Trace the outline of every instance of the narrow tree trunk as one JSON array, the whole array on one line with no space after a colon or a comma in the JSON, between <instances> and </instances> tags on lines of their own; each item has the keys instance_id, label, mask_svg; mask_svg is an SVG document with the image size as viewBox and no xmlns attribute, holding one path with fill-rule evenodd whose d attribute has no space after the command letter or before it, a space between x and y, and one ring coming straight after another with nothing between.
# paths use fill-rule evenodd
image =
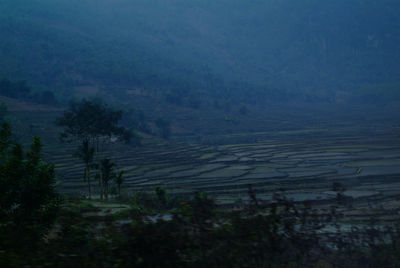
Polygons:
<instances>
[{"instance_id":1,"label":"narrow tree trunk","mask_svg":"<svg viewBox=\"0 0 400 268\"><path fill-rule=\"evenodd\" d=\"M89 199L91 199L91 192L89 173L89 169L86 165L85 170L84 180L86 180L88 184L88 191Z\"/></svg>"},{"instance_id":2,"label":"narrow tree trunk","mask_svg":"<svg viewBox=\"0 0 400 268\"><path fill-rule=\"evenodd\" d=\"M87 177L86 177L88 185L89 199L91 199L91 191L90 176L90 171L91 170L87 169Z\"/></svg>"},{"instance_id":3,"label":"narrow tree trunk","mask_svg":"<svg viewBox=\"0 0 400 268\"><path fill-rule=\"evenodd\" d=\"M104 189L104 191L105 199L108 200L108 184L103 185L105 186Z\"/></svg>"},{"instance_id":4,"label":"narrow tree trunk","mask_svg":"<svg viewBox=\"0 0 400 268\"><path fill-rule=\"evenodd\" d=\"M88 181L88 185L89 195L89 199L91 199L91 187L89 179Z\"/></svg>"},{"instance_id":5,"label":"narrow tree trunk","mask_svg":"<svg viewBox=\"0 0 400 268\"><path fill-rule=\"evenodd\" d=\"M100 189L100 199L103 200L103 190L104 192L102 180L102 175L100 175L100 181L99 179Z\"/></svg>"}]
</instances>

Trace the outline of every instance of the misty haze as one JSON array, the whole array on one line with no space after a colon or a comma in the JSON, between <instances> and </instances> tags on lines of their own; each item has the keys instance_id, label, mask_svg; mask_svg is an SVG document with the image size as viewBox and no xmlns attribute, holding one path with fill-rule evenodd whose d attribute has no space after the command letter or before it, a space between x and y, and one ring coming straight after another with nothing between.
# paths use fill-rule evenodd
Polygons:
<instances>
[{"instance_id":1,"label":"misty haze","mask_svg":"<svg viewBox=\"0 0 400 268\"><path fill-rule=\"evenodd\" d=\"M96 0L0 0L0 267L400 267L400 1L396 0Z\"/></svg>"}]
</instances>

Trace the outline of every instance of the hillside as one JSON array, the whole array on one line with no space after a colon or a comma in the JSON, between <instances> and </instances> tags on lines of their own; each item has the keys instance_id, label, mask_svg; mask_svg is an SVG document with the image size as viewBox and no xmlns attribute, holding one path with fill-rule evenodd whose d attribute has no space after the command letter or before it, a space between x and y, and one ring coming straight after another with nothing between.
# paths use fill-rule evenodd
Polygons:
<instances>
[{"instance_id":1,"label":"hillside","mask_svg":"<svg viewBox=\"0 0 400 268\"><path fill-rule=\"evenodd\" d=\"M384 103L399 99L400 55L399 51L400 7L398 1L391 0L345 1L229 1L137 0L101 1L83 0L78 1L20 0L0 2L0 32L2 36L0 43L0 76L16 79L26 79L39 89L52 89L63 97L70 96L73 88L81 86L96 86L105 91L115 87L139 88L148 92L171 97L188 104L201 100L237 100L241 102L285 101L292 100L311 102Z\"/></svg>"}]
</instances>

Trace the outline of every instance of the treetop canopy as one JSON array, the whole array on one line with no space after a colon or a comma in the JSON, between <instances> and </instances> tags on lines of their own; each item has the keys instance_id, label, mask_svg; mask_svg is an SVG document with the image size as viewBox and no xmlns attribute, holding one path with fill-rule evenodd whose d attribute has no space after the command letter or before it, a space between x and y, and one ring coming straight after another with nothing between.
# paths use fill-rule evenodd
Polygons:
<instances>
[{"instance_id":1,"label":"treetop canopy","mask_svg":"<svg viewBox=\"0 0 400 268\"><path fill-rule=\"evenodd\" d=\"M61 117L56 120L57 125L64 127L64 130L61 134L61 138L65 140L65 139L73 137L80 139L97 139L104 136L108 137L115 136L123 140L128 141L130 136L128 130L118 124L122 117L122 111L113 109L104 104L87 100L83 100L80 102L71 103L69 109L65 111Z\"/></svg>"}]
</instances>

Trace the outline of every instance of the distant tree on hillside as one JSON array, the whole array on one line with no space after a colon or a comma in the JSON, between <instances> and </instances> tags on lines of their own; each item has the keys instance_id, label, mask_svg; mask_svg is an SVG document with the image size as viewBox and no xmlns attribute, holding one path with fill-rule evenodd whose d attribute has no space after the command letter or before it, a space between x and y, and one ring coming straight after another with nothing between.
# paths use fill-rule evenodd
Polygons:
<instances>
[{"instance_id":1,"label":"distant tree on hillside","mask_svg":"<svg viewBox=\"0 0 400 268\"><path fill-rule=\"evenodd\" d=\"M8 79L5 78L0 80L0 94L8 97L21 99L25 99L29 97L31 90L26 81L22 80L14 82Z\"/></svg>"},{"instance_id":2,"label":"distant tree on hillside","mask_svg":"<svg viewBox=\"0 0 400 268\"><path fill-rule=\"evenodd\" d=\"M41 92L39 102L43 104L49 105L53 105L57 104L57 101L53 92L48 90Z\"/></svg>"},{"instance_id":3,"label":"distant tree on hillside","mask_svg":"<svg viewBox=\"0 0 400 268\"><path fill-rule=\"evenodd\" d=\"M130 110L124 112L121 122L122 124L126 126L142 132L150 134L151 132L145 115L143 111L139 109L128 109Z\"/></svg>"},{"instance_id":4,"label":"distant tree on hillside","mask_svg":"<svg viewBox=\"0 0 400 268\"><path fill-rule=\"evenodd\" d=\"M178 106L182 106L182 97L178 94L174 92L168 92L167 94L166 92L165 98L167 102Z\"/></svg>"},{"instance_id":5,"label":"distant tree on hillside","mask_svg":"<svg viewBox=\"0 0 400 268\"><path fill-rule=\"evenodd\" d=\"M159 118L156 119L155 123L159 131L160 136L164 139L168 139L170 137L171 133L170 121L164 118L159 117Z\"/></svg>"},{"instance_id":6,"label":"distant tree on hillside","mask_svg":"<svg viewBox=\"0 0 400 268\"><path fill-rule=\"evenodd\" d=\"M7 105L0 101L0 123L4 121L6 116L8 112L7 109Z\"/></svg>"}]
</instances>

